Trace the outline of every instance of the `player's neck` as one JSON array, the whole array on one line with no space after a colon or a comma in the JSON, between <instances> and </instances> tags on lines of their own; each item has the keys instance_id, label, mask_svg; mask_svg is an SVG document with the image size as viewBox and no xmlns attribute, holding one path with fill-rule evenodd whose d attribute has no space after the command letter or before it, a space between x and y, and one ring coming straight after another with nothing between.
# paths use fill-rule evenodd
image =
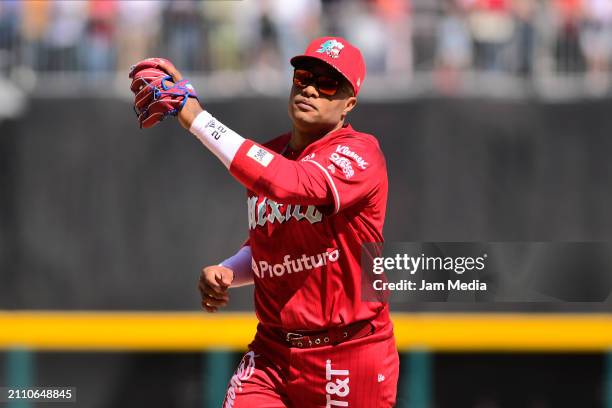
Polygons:
<instances>
[{"instance_id":1,"label":"player's neck","mask_svg":"<svg viewBox=\"0 0 612 408\"><path fill-rule=\"evenodd\" d=\"M292 150L296 151L300 151L302 150L312 143L333 132L343 127L344 123L345 122L341 121L336 126L331 129L319 129L315 131L306 131L298 128L294 126L292 132L291 138L289 142L289 146Z\"/></svg>"}]
</instances>

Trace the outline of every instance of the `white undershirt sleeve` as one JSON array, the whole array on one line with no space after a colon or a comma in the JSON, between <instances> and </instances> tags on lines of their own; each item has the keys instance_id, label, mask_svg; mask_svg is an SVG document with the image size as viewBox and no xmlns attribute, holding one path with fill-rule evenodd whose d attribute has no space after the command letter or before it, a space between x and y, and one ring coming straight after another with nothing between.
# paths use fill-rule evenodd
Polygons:
<instances>
[{"instance_id":1,"label":"white undershirt sleeve","mask_svg":"<svg viewBox=\"0 0 612 408\"><path fill-rule=\"evenodd\" d=\"M190 132L194 135L214 154L222 161L225 167L229 169L231 163L241 145L245 139L218 121L207 111L202 111L194 120L190 128Z\"/></svg>"},{"instance_id":2,"label":"white undershirt sleeve","mask_svg":"<svg viewBox=\"0 0 612 408\"><path fill-rule=\"evenodd\" d=\"M231 287L238 287L253 284L254 278L252 268L252 253L250 245L245 245L233 256L221 262L219 265L231 269L234 273L234 278L230 286Z\"/></svg>"}]
</instances>

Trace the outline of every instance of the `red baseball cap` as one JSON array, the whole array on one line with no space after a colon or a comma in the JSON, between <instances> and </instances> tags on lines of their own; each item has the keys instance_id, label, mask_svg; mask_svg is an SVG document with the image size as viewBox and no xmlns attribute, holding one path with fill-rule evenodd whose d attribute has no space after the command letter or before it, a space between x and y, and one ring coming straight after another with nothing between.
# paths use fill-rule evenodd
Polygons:
<instances>
[{"instance_id":1,"label":"red baseball cap","mask_svg":"<svg viewBox=\"0 0 612 408\"><path fill-rule=\"evenodd\" d=\"M322 37L312 41L307 48L304 54L291 58L290 63L295 67L300 61L313 58L324 62L332 67L347 79L352 86L356 97L366 76L366 69L364 60L360 50L341 37Z\"/></svg>"}]
</instances>

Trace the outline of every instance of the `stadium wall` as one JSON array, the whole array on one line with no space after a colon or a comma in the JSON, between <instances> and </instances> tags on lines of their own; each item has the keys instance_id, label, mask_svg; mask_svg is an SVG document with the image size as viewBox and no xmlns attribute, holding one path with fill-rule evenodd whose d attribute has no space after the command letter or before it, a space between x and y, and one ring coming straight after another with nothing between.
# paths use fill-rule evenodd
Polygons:
<instances>
[{"instance_id":1,"label":"stadium wall","mask_svg":"<svg viewBox=\"0 0 612 408\"><path fill-rule=\"evenodd\" d=\"M24 116L0 123L0 224L0 263L4 284L0 286L0 309L106 309L191 310L198 306L195 284L200 268L230 255L246 236L246 198L243 190L209 152L171 120L148 131L139 130L128 100L96 98L55 100L42 98L31 100ZM362 103L350 119L355 128L377 135L388 160L390 191L385 235L388 241L537 241L610 240L612 236L612 189L608 188L612 173L612 121L610 100L556 104L522 101L446 99L424 99L407 101ZM242 135L263 141L290 129L284 99L245 99L205 103L208 109ZM251 308L248 288L232 299L236 309Z\"/></svg>"}]
</instances>

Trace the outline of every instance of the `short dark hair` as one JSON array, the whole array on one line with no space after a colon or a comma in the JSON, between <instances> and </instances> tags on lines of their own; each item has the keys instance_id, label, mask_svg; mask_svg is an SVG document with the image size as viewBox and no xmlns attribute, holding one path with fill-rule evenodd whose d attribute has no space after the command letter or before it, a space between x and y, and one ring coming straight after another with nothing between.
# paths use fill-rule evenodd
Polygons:
<instances>
[{"instance_id":1,"label":"short dark hair","mask_svg":"<svg viewBox=\"0 0 612 408\"><path fill-rule=\"evenodd\" d=\"M353 97L355 96L355 92L352 85L343 75L339 74L340 79L341 87L346 89L348 90L351 97Z\"/></svg>"},{"instance_id":2,"label":"short dark hair","mask_svg":"<svg viewBox=\"0 0 612 408\"><path fill-rule=\"evenodd\" d=\"M350 95L351 97L355 97L356 96L355 91L352 85L353 84L350 84L347 80L348 85L347 85L350 91Z\"/></svg>"}]
</instances>

